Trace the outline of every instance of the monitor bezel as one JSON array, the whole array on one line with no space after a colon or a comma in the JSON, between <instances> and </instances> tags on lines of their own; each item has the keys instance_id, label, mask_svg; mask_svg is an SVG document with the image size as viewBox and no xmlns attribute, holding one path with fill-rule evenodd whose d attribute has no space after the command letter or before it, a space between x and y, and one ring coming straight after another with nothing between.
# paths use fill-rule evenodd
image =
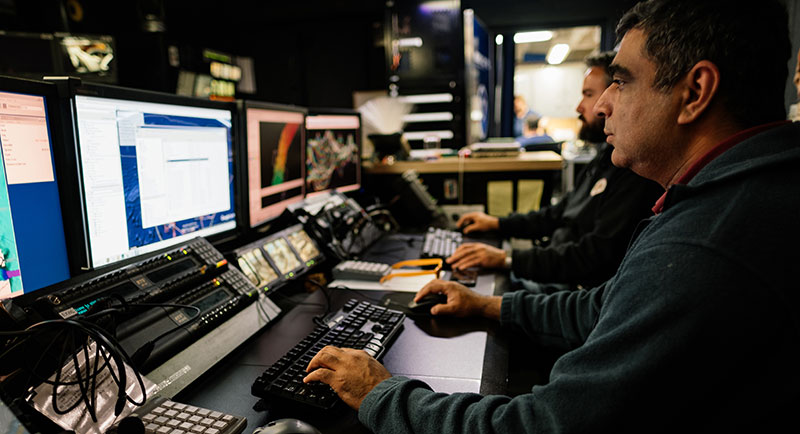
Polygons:
<instances>
[{"instance_id":1,"label":"monitor bezel","mask_svg":"<svg viewBox=\"0 0 800 434\"><path fill-rule=\"evenodd\" d=\"M358 133L356 136L356 143L358 150L358 157L357 180L356 184L349 184L344 186L332 187L327 189L314 192L310 192L307 186L306 180L306 197L311 197L325 193L335 191L346 193L362 190L363 184L363 163L362 159L363 145L362 141L363 129L363 119L360 112L356 109L336 108L313 107L308 110L306 118L306 122L309 117L330 115L333 116L356 116L359 122ZM308 129L306 124L306 142L308 139ZM304 147L304 152L307 152L307 142Z\"/></svg>"},{"instance_id":2,"label":"monitor bezel","mask_svg":"<svg viewBox=\"0 0 800 434\"><path fill-rule=\"evenodd\" d=\"M125 100L151 103L214 109L228 111L231 115L231 147L233 167L233 214L238 214L240 198L237 177L238 153L237 145L238 139L236 126L238 122L235 102L207 100L153 91L96 83L83 82L78 85L70 86L69 93L69 104L71 132L74 138L72 153L73 161L79 192L81 215L81 231L83 238L82 242L86 251L86 266L83 271L104 269L134 262L151 253L144 253L119 260L106 264L93 264L91 257L91 241L89 237L89 224L85 206L84 180L82 175L79 144L77 109L75 96L85 96ZM239 225L237 219L234 228L204 237L213 245L218 245L234 239L239 235Z\"/></svg>"},{"instance_id":3,"label":"monitor bezel","mask_svg":"<svg viewBox=\"0 0 800 434\"><path fill-rule=\"evenodd\" d=\"M239 125L241 150L237 166L239 170L239 187L241 199L241 205L237 215L242 216L238 223L243 230L258 233L265 233L281 215L276 215L251 225L250 220L249 187L249 176L248 153L249 144L247 130L247 109L259 109L299 113L303 115L303 121L301 125L301 159L303 163L301 168L303 181L301 193L298 197L298 201L303 199L306 195L305 184L305 144L306 136L305 119L308 113L308 109L301 106L267 102L255 100L240 100L236 102L240 121Z\"/></svg>"}]
</instances>

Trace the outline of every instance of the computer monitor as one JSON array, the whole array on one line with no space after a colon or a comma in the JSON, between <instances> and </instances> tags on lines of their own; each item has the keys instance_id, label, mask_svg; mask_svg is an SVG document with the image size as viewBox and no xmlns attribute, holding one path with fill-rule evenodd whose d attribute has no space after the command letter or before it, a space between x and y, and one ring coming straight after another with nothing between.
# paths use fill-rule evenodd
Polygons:
<instances>
[{"instance_id":1,"label":"computer monitor","mask_svg":"<svg viewBox=\"0 0 800 434\"><path fill-rule=\"evenodd\" d=\"M354 110L343 110L329 109L327 110L312 110L306 118L307 139L306 144L306 195L310 196L334 189L343 192L359 189L361 184L361 164L360 159L361 121L360 114Z\"/></svg>"},{"instance_id":2,"label":"computer monitor","mask_svg":"<svg viewBox=\"0 0 800 434\"><path fill-rule=\"evenodd\" d=\"M92 268L100 267L176 244L198 236L207 237L232 233L236 227L232 130L234 108L232 104L115 87L85 84L76 88L72 97L80 176L82 183L87 245Z\"/></svg>"},{"instance_id":3,"label":"computer monitor","mask_svg":"<svg viewBox=\"0 0 800 434\"><path fill-rule=\"evenodd\" d=\"M56 87L49 83L0 77L0 144L2 148L0 170L0 299L16 297L70 278L70 270L53 152L54 142L50 118L56 98Z\"/></svg>"},{"instance_id":4,"label":"computer monitor","mask_svg":"<svg viewBox=\"0 0 800 434\"><path fill-rule=\"evenodd\" d=\"M279 216L289 204L302 200L304 196L304 150L305 134L304 121L306 109L298 107L247 101L243 106L247 148L246 156L247 180L247 209L242 212L248 215L246 220L251 228L257 227Z\"/></svg>"}]
</instances>

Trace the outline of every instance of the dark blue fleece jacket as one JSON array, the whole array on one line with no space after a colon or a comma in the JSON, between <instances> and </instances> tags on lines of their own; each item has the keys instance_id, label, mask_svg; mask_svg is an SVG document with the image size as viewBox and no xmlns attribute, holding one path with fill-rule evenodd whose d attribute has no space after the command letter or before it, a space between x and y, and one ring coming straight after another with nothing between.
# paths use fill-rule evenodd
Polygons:
<instances>
[{"instance_id":1,"label":"dark blue fleece jacket","mask_svg":"<svg viewBox=\"0 0 800 434\"><path fill-rule=\"evenodd\" d=\"M433 393L423 382L397 377L382 382L366 397L359 412L360 421L377 433L439 433L462 432L487 433L652 432L796 432L800 431L800 273L800 123L771 128L740 143L713 160L686 185L676 185L669 189L663 213L642 224L615 277L593 290L542 295L519 292L504 295L501 323L523 330L533 339L570 350L555 363L548 383L517 397Z\"/></svg>"}]
</instances>

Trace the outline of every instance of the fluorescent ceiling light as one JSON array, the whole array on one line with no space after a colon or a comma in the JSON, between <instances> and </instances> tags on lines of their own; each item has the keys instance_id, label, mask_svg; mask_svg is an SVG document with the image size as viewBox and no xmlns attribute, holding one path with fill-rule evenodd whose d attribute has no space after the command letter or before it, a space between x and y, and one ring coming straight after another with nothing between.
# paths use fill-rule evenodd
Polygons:
<instances>
[{"instance_id":1,"label":"fluorescent ceiling light","mask_svg":"<svg viewBox=\"0 0 800 434\"><path fill-rule=\"evenodd\" d=\"M522 43L541 42L551 40L553 36L553 31L533 31L531 32L522 32L514 34L514 42L518 44Z\"/></svg>"},{"instance_id":2,"label":"fluorescent ceiling light","mask_svg":"<svg viewBox=\"0 0 800 434\"><path fill-rule=\"evenodd\" d=\"M569 44L556 44L550 48L546 59L549 64L561 64L568 54L570 49Z\"/></svg>"},{"instance_id":3,"label":"fluorescent ceiling light","mask_svg":"<svg viewBox=\"0 0 800 434\"><path fill-rule=\"evenodd\" d=\"M412 95L402 96L398 97L398 100L404 102L414 104L439 103L448 103L453 101L453 95L448 93L443 93L441 94L432 94Z\"/></svg>"},{"instance_id":4,"label":"fluorescent ceiling light","mask_svg":"<svg viewBox=\"0 0 800 434\"><path fill-rule=\"evenodd\" d=\"M453 114L449 112L433 112L431 113L420 113L408 114L403 117L403 121L407 123L422 122L453 121Z\"/></svg>"},{"instance_id":5,"label":"fluorescent ceiling light","mask_svg":"<svg viewBox=\"0 0 800 434\"><path fill-rule=\"evenodd\" d=\"M418 37L412 37L410 38L404 38L398 39L398 43L399 47L416 47L418 48L423 46L423 42L422 38Z\"/></svg>"},{"instance_id":6,"label":"fluorescent ceiling light","mask_svg":"<svg viewBox=\"0 0 800 434\"><path fill-rule=\"evenodd\" d=\"M440 139L445 140L452 139L454 136L454 132L447 130L442 130L440 131L431 131L409 132L403 133L403 137L407 140L422 140L428 136L438 136Z\"/></svg>"},{"instance_id":7,"label":"fluorescent ceiling light","mask_svg":"<svg viewBox=\"0 0 800 434\"><path fill-rule=\"evenodd\" d=\"M434 12L438 10L448 10L459 9L459 3L452 0L436 0L432 1L423 2L419 7L420 9L427 12Z\"/></svg>"},{"instance_id":8,"label":"fluorescent ceiling light","mask_svg":"<svg viewBox=\"0 0 800 434\"><path fill-rule=\"evenodd\" d=\"M498 34L495 39L496 46L497 45L502 45L504 39L502 34Z\"/></svg>"}]
</instances>

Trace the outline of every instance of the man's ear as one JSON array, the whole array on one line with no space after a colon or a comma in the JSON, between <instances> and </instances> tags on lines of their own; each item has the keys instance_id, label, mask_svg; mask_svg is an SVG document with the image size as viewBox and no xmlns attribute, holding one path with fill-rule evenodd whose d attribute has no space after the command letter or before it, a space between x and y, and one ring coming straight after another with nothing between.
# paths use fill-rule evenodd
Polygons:
<instances>
[{"instance_id":1,"label":"man's ear","mask_svg":"<svg viewBox=\"0 0 800 434\"><path fill-rule=\"evenodd\" d=\"M688 124L693 122L699 118L708 108L716 93L719 86L720 78L719 70L715 64L707 60L701 60L693 66L684 79L683 84L685 86L681 94L682 98L682 107L678 119L678 124Z\"/></svg>"}]
</instances>

